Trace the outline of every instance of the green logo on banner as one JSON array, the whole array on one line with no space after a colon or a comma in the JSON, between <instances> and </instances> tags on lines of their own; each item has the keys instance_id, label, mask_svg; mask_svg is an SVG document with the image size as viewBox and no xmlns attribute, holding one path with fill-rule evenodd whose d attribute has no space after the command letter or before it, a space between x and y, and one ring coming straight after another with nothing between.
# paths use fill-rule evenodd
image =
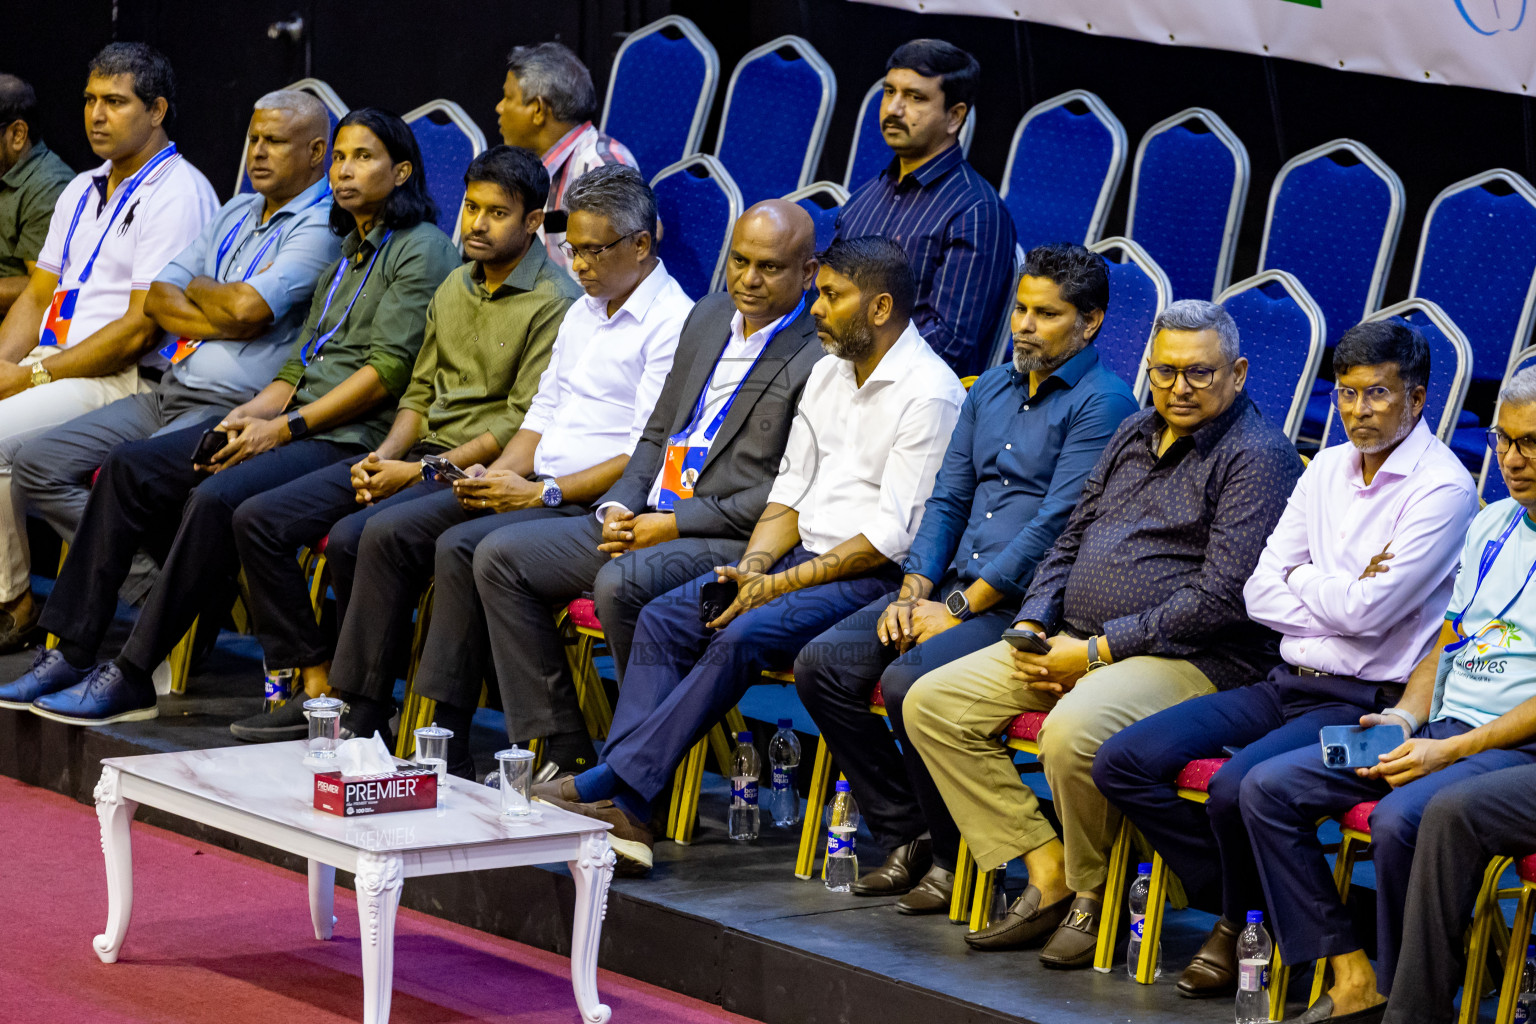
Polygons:
<instances>
[{"instance_id":1,"label":"green logo on banner","mask_svg":"<svg viewBox=\"0 0 1536 1024\"><path fill-rule=\"evenodd\" d=\"M1305 6L1322 9L1322 0L1284 0L1284 2L1290 2Z\"/></svg>"}]
</instances>

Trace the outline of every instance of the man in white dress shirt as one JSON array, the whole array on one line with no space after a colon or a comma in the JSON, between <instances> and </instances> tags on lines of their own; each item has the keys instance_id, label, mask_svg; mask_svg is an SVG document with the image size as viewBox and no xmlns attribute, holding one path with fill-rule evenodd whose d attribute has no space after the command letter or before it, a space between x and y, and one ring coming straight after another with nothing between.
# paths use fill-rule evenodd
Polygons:
<instances>
[{"instance_id":1,"label":"man in white dress shirt","mask_svg":"<svg viewBox=\"0 0 1536 1024\"><path fill-rule=\"evenodd\" d=\"M808 640L901 584L900 565L916 532L965 393L960 381L909 322L916 292L911 269L901 248L883 237L836 241L820 258L814 314L823 348L833 357L817 363L801 397L781 469L741 560L724 565L647 604L638 621L623 687L600 764L580 775L544 784L539 794L577 811L612 823L614 848L635 869L650 868L649 807L697 736L725 714L765 669L787 668ZM690 461L682 451L677 460L685 469Z\"/></svg>"}]
</instances>

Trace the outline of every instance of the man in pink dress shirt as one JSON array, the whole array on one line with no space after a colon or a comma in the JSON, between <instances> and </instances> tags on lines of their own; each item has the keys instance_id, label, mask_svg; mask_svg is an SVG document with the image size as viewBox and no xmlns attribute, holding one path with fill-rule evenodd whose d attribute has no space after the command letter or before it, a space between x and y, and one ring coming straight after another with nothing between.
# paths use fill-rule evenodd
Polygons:
<instances>
[{"instance_id":1,"label":"man in pink dress shirt","mask_svg":"<svg viewBox=\"0 0 1536 1024\"><path fill-rule=\"evenodd\" d=\"M1462 539L1479 506L1475 486L1465 468L1422 419L1431 359L1426 341L1411 325L1395 319L1356 325L1341 338L1334 355L1337 422L1351 442L1320 450L1300 479L1243 592L1248 615L1281 633L1282 664L1263 680L1178 705L1126 728L1102 746L1092 770L1102 793L1137 826L1183 882L1193 904L1220 909L1222 916L1176 987L1190 998L1230 995L1239 971L1234 947L1247 911L1264 909L1265 899L1239 805L1239 785L1250 769L1276 755L1317 744L1323 726L1357 724L1364 713L1392 712L1411 671L1435 642L1454 582ZM1178 798L1175 779L1189 761L1229 755L1240 748L1211 778L1205 806Z\"/></svg>"}]
</instances>

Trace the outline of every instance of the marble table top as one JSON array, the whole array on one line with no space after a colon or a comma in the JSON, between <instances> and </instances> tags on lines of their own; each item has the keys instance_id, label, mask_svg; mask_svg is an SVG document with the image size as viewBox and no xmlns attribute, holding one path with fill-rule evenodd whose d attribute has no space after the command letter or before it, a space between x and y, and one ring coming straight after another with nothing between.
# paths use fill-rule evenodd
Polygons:
<instances>
[{"instance_id":1,"label":"marble table top","mask_svg":"<svg viewBox=\"0 0 1536 1024\"><path fill-rule=\"evenodd\" d=\"M312 804L314 770L303 763L306 740L239 746L103 759L102 764L130 775L362 850L395 852L562 836L609 829L608 824L535 801L533 820L502 818L497 790L454 777L436 808L348 818L316 810Z\"/></svg>"}]
</instances>

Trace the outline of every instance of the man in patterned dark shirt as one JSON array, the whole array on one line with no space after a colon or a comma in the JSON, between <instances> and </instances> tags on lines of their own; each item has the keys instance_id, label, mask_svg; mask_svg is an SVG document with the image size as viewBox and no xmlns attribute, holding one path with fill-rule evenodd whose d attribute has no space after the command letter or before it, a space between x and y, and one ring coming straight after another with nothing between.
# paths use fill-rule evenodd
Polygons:
<instances>
[{"instance_id":1,"label":"man in patterned dark shirt","mask_svg":"<svg viewBox=\"0 0 1536 1024\"><path fill-rule=\"evenodd\" d=\"M1098 746L1121 729L1181 701L1260 678L1279 662L1277 635L1247 619L1242 591L1303 467L1292 444L1243 394L1248 362L1239 355L1237 327L1225 309L1198 299L1171 304L1156 321L1149 370L1155 407L1128 418L1105 449L1066 528L1037 570L1015 623L1047 640L1049 654L1033 654L999 642L920 678L906 697L906 726L982 870L997 869L1016 856L1024 857L1030 884L1001 921L966 938L977 949L1019 948L1047 941L1039 956L1046 967L1083 968L1093 963L1110 849L1122 820L1092 782L1091 769ZM1059 839L998 738L1016 715L1029 710L1050 713L1038 736L1040 755L1063 829Z\"/></svg>"}]
</instances>

